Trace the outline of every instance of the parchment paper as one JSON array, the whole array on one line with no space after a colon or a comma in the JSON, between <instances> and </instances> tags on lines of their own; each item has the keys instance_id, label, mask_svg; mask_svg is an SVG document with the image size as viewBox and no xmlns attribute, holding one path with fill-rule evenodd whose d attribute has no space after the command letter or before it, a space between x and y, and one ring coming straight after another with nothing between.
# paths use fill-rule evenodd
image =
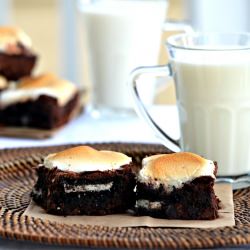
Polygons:
<instances>
[{"instance_id":1,"label":"parchment paper","mask_svg":"<svg viewBox=\"0 0 250 250\"><path fill-rule=\"evenodd\" d=\"M127 214L121 214L101 216L58 216L47 214L42 208L38 206L32 200L27 208L24 213L25 215L55 222L60 223L71 225L77 224L88 225L94 225L114 227L138 227L142 226L151 227L170 227L193 228L213 228L229 226L235 226L234 214L233 197L232 192L232 188L231 184L215 184L215 192L218 197L221 201L221 207L222 207L219 211L219 218L212 220L176 220L158 219L147 216L143 216L139 217Z\"/></svg>"}]
</instances>

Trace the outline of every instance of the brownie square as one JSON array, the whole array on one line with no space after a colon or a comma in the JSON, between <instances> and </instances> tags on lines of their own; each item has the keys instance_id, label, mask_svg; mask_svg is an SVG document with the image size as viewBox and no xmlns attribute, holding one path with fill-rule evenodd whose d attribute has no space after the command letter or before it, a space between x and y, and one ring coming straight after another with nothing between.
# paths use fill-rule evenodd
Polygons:
<instances>
[{"instance_id":1,"label":"brownie square","mask_svg":"<svg viewBox=\"0 0 250 250\"><path fill-rule=\"evenodd\" d=\"M143 183L138 182L137 185L136 200L137 200L136 206L136 210L138 215L146 215L159 218L173 219L196 220L209 220L218 218L219 201L215 194L213 189L214 181L211 177L202 177L194 179L191 183L185 183L182 188L174 188L171 192L167 192L162 185L156 189L151 185L147 185Z\"/></svg>"},{"instance_id":2,"label":"brownie square","mask_svg":"<svg viewBox=\"0 0 250 250\"><path fill-rule=\"evenodd\" d=\"M57 168L49 169L42 165L37 168L38 179L31 194L34 201L39 205L44 208L47 213L59 215L102 215L118 213L122 213L133 206L135 201L135 195L133 191L135 184L135 178L130 165L125 165L116 170L85 172L78 173L70 171L62 171Z\"/></svg>"},{"instance_id":3,"label":"brownie square","mask_svg":"<svg viewBox=\"0 0 250 250\"><path fill-rule=\"evenodd\" d=\"M184 152L166 155L161 155L145 158L144 165L137 178L136 197L136 207L135 205L136 214L141 216L146 215L158 218L192 220L210 220L218 218L219 200L216 196L214 190L215 177L217 172L217 164L213 162L191 153Z\"/></svg>"},{"instance_id":4,"label":"brownie square","mask_svg":"<svg viewBox=\"0 0 250 250\"><path fill-rule=\"evenodd\" d=\"M49 130L58 128L67 123L80 109L80 92L74 83L59 78L53 74L48 73L37 76L23 78L18 85L15 85L5 90L0 93L0 126L7 127L27 128Z\"/></svg>"},{"instance_id":5,"label":"brownie square","mask_svg":"<svg viewBox=\"0 0 250 250\"><path fill-rule=\"evenodd\" d=\"M15 81L25 76L29 76L31 73L35 65L37 58L37 56L32 52L28 49L24 47L21 45L16 45L19 46L21 51L17 54L13 54L4 52L0 52L0 74L10 81Z\"/></svg>"},{"instance_id":6,"label":"brownie square","mask_svg":"<svg viewBox=\"0 0 250 250\"><path fill-rule=\"evenodd\" d=\"M16 81L25 76L29 76L36 62L37 57L34 53L31 48L32 46L32 42L29 36L21 29L17 27L0 26L0 41L1 45L0 52L0 75L4 76L8 81Z\"/></svg>"},{"instance_id":7,"label":"brownie square","mask_svg":"<svg viewBox=\"0 0 250 250\"><path fill-rule=\"evenodd\" d=\"M0 105L0 125L4 126L17 127L22 127L44 129L50 129L57 128L67 123L71 118L73 113L79 106L79 94L77 93L63 106L58 105L57 99L53 97L45 95L41 95L38 99L34 100L30 100L23 102L18 102L3 108L2 109Z\"/></svg>"}]
</instances>

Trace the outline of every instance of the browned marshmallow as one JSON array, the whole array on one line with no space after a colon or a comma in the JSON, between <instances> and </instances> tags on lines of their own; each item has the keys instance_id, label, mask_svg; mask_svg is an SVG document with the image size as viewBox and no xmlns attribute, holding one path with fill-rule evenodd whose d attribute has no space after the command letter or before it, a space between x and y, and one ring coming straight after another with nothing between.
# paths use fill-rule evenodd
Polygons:
<instances>
[{"instance_id":1,"label":"browned marshmallow","mask_svg":"<svg viewBox=\"0 0 250 250\"><path fill-rule=\"evenodd\" d=\"M76 85L66 80L61 79L52 74L48 73L49 74L44 74L39 76L33 77L29 77L23 78L19 84L14 88L3 91L0 97L0 106L5 107L17 103L24 102L30 100L35 100L39 98L39 96L44 95L50 96L56 98L60 106L64 106L77 92L77 88Z\"/></svg>"},{"instance_id":2,"label":"browned marshmallow","mask_svg":"<svg viewBox=\"0 0 250 250\"><path fill-rule=\"evenodd\" d=\"M89 171L105 171L119 169L120 167L131 163L131 158L126 155L122 153L111 151L99 151L88 146L81 146L77 147L71 148L55 154L51 154L46 157L44 161L44 166L50 169L56 167L61 170L64 171L82 172Z\"/></svg>"},{"instance_id":3,"label":"browned marshmallow","mask_svg":"<svg viewBox=\"0 0 250 250\"><path fill-rule=\"evenodd\" d=\"M4 26L0 27L0 51L4 51L15 54L18 53L18 49L15 45L20 44L27 48L29 48L33 45L32 44L30 37L22 30L16 27L7 27Z\"/></svg>"},{"instance_id":4,"label":"browned marshmallow","mask_svg":"<svg viewBox=\"0 0 250 250\"><path fill-rule=\"evenodd\" d=\"M156 155L144 158L142 164L142 168L139 173L138 179L142 182L150 183L154 183L157 185L162 184L169 187L181 187L185 182L189 182L198 177L203 176L210 176L213 178L215 178L214 174L215 168L214 162L201 157L201 156L192 153L186 152L179 152L181 153L166 154Z\"/></svg>"}]
</instances>

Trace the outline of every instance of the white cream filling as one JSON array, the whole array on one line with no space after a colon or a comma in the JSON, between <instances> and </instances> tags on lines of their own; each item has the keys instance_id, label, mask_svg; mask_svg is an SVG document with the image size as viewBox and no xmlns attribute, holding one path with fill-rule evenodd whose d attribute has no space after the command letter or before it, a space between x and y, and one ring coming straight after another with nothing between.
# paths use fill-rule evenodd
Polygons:
<instances>
[{"instance_id":1,"label":"white cream filling","mask_svg":"<svg viewBox=\"0 0 250 250\"><path fill-rule=\"evenodd\" d=\"M95 192L106 191L111 189L113 185L113 182L110 182L106 184L100 184L90 185L92 184L84 185L74 185L64 184L64 189L65 193L83 192Z\"/></svg>"},{"instance_id":2,"label":"white cream filling","mask_svg":"<svg viewBox=\"0 0 250 250\"><path fill-rule=\"evenodd\" d=\"M35 194L37 196L41 196L42 194L42 189L34 189L32 190L33 194Z\"/></svg>"},{"instance_id":3,"label":"white cream filling","mask_svg":"<svg viewBox=\"0 0 250 250\"><path fill-rule=\"evenodd\" d=\"M196 171L189 173L188 172L180 178L179 176L170 175L168 176L164 179L163 180L155 179L148 175L147 167L150 165L151 161L157 159L155 158L160 157L160 155L156 156L155 156L144 158L142 162L142 168L139 173L138 178L139 181L151 185L156 189L160 187L160 185L163 185L168 192L172 191L174 187L177 188L181 188L185 183L189 183L190 182L196 178L203 176L210 176L215 179L214 172L215 167L214 162L210 160L206 160L205 162L206 162L204 166Z\"/></svg>"},{"instance_id":4,"label":"white cream filling","mask_svg":"<svg viewBox=\"0 0 250 250\"><path fill-rule=\"evenodd\" d=\"M141 207L145 208L149 210L161 209L162 205L162 202L160 201L151 201L143 199L139 200L137 200L136 203L136 207Z\"/></svg>"}]
</instances>

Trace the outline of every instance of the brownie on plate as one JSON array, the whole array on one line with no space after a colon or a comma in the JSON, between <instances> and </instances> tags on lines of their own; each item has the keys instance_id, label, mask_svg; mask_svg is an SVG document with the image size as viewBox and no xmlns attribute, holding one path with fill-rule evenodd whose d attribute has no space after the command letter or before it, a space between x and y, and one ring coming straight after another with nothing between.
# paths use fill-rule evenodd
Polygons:
<instances>
[{"instance_id":1,"label":"brownie on plate","mask_svg":"<svg viewBox=\"0 0 250 250\"><path fill-rule=\"evenodd\" d=\"M136 211L137 215L148 215L154 217L171 219L202 220L210 220L218 218L219 201L215 194L213 189L217 170L217 164L212 161L203 158L195 154L186 152L179 153L156 155L144 158L142 164L142 168L139 173L137 178L136 197Z\"/></svg>"},{"instance_id":2,"label":"brownie on plate","mask_svg":"<svg viewBox=\"0 0 250 250\"><path fill-rule=\"evenodd\" d=\"M52 74L45 74L35 77L27 77L22 79L19 84L15 85L14 87L3 90L0 94L0 126L19 127L43 129L52 129L60 127L69 121L76 109L79 109L79 92L76 85L66 80L60 79Z\"/></svg>"},{"instance_id":3,"label":"brownie on plate","mask_svg":"<svg viewBox=\"0 0 250 250\"><path fill-rule=\"evenodd\" d=\"M17 80L22 77L30 75L33 68L35 64L37 57L34 53L31 48L32 43L30 38L25 32L18 28L10 27L0 27L0 74L9 80Z\"/></svg>"},{"instance_id":4,"label":"brownie on plate","mask_svg":"<svg viewBox=\"0 0 250 250\"><path fill-rule=\"evenodd\" d=\"M34 201L43 208L48 213L59 215L103 215L117 213L122 213L134 206L135 198L134 192L135 182L135 177L132 171L132 163L131 158L122 153L111 151L99 151L87 146L80 146L65 150L55 154L51 154L46 157L43 163L37 167L38 180L34 187L31 195Z\"/></svg>"}]
</instances>

